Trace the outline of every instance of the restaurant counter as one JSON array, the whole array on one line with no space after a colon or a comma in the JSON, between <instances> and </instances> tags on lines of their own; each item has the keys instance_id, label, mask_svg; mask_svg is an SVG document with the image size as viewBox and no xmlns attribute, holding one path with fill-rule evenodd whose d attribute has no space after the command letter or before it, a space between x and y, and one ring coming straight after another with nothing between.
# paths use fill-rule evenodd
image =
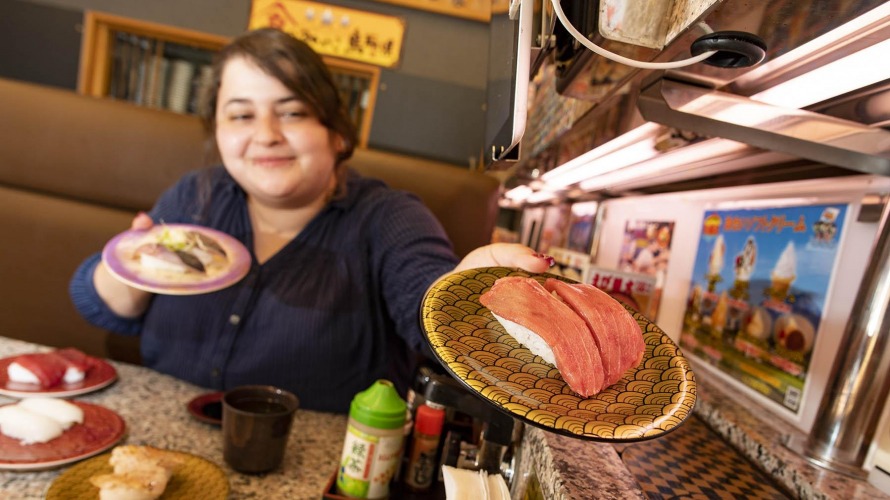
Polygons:
<instances>
[{"instance_id":1,"label":"restaurant counter","mask_svg":"<svg viewBox=\"0 0 890 500\"><path fill-rule=\"evenodd\" d=\"M187 452L203 457L219 465L227 474L231 488L229 499L278 498L317 500L335 469L343 443L346 423L346 416L303 410L297 412L283 466L273 473L254 476L233 472L222 459L222 441L219 429L191 418L186 409L187 403L205 389L143 367L113 362L120 379L108 389L76 398L112 409L123 417L128 427L125 442ZM695 413L752 460L772 474L775 480L800 498L810 500L890 500L869 484L815 468L778 444L781 434L795 431L773 420L761 419L750 412L753 403L738 395L726 396L728 388L716 383L706 383L698 376L699 397ZM589 499L636 500L646 498L613 446L564 437L526 425L517 478L525 485L535 476L544 496L549 500ZM41 472L0 472L0 491L4 500L42 500L52 482L64 469ZM49 349L35 344L0 337L0 358ZM0 405L14 401L0 396Z\"/></svg>"},{"instance_id":2,"label":"restaurant counter","mask_svg":"<svg viewBox=\"0 0 890 500\"><path fill-rule=\"evenodd\" d=\"M713 376L693 362L693 369L696 375L698 397L694 411L695 415L761 469L767 472L775 482L796 498L803 500L890 500L890 496L886 495L865 480L859 480L815 466L783 445L789 435L799 439L805 439L805 434L772 414L766 409L748 397Z\"/></svg>"},{"instance_id":3,"label":"restaurant counter","mask_svg":"<svg viewBox=\"0 0 890 500\"><path fill-rule=\"evenodd\" d=\"M318 500L337 465L345 436L346 416L303 410L297 411L283 465L273 473L254 476L237 473L226 465L222 457L222 441L220 429L191 418L186 408L189 401L208 390L146 368L112 361L118 372L119 380L108 389L75 398L104 406L123 416L127 426L126 444L145 445L191 453L205 458L220 466L228 477L230 485L229 500L277 498ZM596 498L615 500L643 499L642 494L611 445L584 442L526 427L521 462L526 469L532 464L547 499ZM42 500L52 482L64 469L40 472L0 472L0 496L5 500ZM50 349L36 344L0 337L0 358ZM13 399L0 396L0 404L11 403Z\"/></svg>"},{"instance_id":4,"label":"restaurant counter","mask_svg":"<svg viewBox=\"0 0 890 500\"><path fill-rule=\"evenodd\" d=\"M277 498L318 500L326 483L334 471L342 448L346 423L345 416L302 410L298 410L292 428L292 432L282 467L273 473L253 476L236 473L223 462L221 430L192 418L187 410L188 401L208 390L146 368L112 361L118 372L119 380L108 389L75 398L104 406L118 413L126 421L127 433L124 442L128 444L145 445L190 453L203 457L220 466L229 478L231 500ZM50 485L63 469L41 472L0 472L0 496L5 500L34 500L43 499ZM49 349L33 344L0 337L0 358ZM0 405L14 400L0 396Z\"/></svg>"}]
</instances>

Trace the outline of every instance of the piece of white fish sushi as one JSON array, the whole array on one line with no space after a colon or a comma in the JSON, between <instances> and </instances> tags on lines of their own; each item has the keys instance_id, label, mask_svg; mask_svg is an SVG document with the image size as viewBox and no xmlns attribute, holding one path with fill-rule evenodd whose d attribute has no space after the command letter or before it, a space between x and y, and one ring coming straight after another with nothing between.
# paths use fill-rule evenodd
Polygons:
<instances>
[{"instance_id":1,"label":"piece of white fish sushi","mask_svg":"<svg viewBox=\"0 0 890 500\"><path fill-rule=\"evenodd\" d=\"M179 260L174 253L170 252L169 254L164 254L163 257L150 255L146 253L140 253L140 265L146 269L179 273L185 273L188 271L188 267ZM168 257L172 254L173 258Z\"/></svg>"},{"instance_id":2,"label":"piece of white fish sushi","mask_svg":"<svg viewBox=\"0 0 890 500\"><path fill-rule=\"evenodd\" d=\"M34 413L48 417L56 421L66 430L75 424L82 424L84 417L83 411L80 407L62 399L48 398L30 398L19 401L18 405Z\"/></svg>"},{"instance_id":3,"label":"piece of white fish sushi","mask_svg":"<svg viewBox=\"0 0 890 500\"><path fill-rule=\"evenodd\" d=\"M31 411L17 404L0 407L0 432L12 438L20 440L22 444L27 445L37 443L45 443L62 435L63 431L62 425L57 421L46 416Z\"/></svg>"},{"instance_id":4,"label":"piece of white fish sushi","mask_svg":"<svg viewBox=\"0 0 890 500\"><path fill-rule=\"evenodd\" d=\"M527 348L534 354L539 356L552 365L556 366L555 356L551 348L541 337L531 330L523 326L492 313L492 314L504 327L508 333Z\"/></svg>"}]
</instances>

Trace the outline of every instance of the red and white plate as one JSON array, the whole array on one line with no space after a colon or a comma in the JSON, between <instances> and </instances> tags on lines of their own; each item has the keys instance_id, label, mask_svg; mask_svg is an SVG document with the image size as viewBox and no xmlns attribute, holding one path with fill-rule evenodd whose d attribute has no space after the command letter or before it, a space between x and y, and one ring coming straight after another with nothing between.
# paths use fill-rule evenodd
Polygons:
<instances>
[{"instance_id":1,"label":"red and white plate","mask_svg":"<svg viewBox=\"0 0 890 500\"><path fill-rule=\"evenodd\" d=\"M98 405L77 401L69 401L82 409L84 413L84 424L75 424L59 437L48 442L23 445L18 440L0 433L0 470L31 471L54 469L102 453L117 444L125 436L126 428L124 420L114 411Z\"/></svg>"},{"instance_id":2,"label":"red and white plate","mask_svg":"<svg viewBox=\"0 0 890 500\"><path fill-rule=\"evenodd\" d=\"M206 423L217 426L222 426L222 398L225 392L210 392L194 398L188 403L187 408L190 414L195 418Z\"/></svg>"},{"instance_id":3,"label":"red and white plate","mask_svg":"<svg viewBox=\"0 0 890 500\"><path fill-rule=\"evenodd\" d=\"M63 382L51 388L45 389L36 384L16 382L9 380L7 368L15 361L15 356L6 358L0 359L0 395L16 398L39 397L68 398L100 390L112 384L117 378L117 373L114 367L105 360L98 358L93 358L93 366L86 374L82 381L74 383L67 383Z\"/></svg>"}]
</instances>

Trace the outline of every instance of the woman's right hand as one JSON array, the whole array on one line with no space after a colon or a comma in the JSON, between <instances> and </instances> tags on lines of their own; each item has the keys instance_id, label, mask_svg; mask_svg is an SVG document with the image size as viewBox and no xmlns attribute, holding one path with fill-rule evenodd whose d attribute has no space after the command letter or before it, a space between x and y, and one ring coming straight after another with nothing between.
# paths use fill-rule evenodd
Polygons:
<instances>
[{"instance_id":1,"label":"woman's right hand","mask_svg":"<svg viewBox=\"0 0 890 500\"><path fill-rule=\"evenodd\" d=\"M114 278L100 261L93 275L93 280L97 293L103 301L116 315L126 318L135 318L140 316L147 310L152 294L148 292L131 287ZM148 230L154 225L152 218L144 212L139 212L131 223L131 230Z\"/></svg>"}]
</instances>

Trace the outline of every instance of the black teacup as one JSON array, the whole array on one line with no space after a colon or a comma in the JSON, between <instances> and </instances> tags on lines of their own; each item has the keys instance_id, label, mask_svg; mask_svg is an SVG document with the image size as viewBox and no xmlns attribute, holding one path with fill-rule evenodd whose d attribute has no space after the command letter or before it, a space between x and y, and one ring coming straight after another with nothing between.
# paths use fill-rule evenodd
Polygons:
<instances>
[{"instance_id":1,"label":"black teacup","mask_svg":"<svg viewBox=\"0 0 890 500\"><path fill-rule=\"evenodd\" d=\"M234 470L244 473L259 473L271 471L279 466L283 458L294 414L299 405L298 398L291 393L271 386L243 386L227 391L223 397L223 412L222 425L224 444L224 459Z\"/></svg>"}]
</instances>

